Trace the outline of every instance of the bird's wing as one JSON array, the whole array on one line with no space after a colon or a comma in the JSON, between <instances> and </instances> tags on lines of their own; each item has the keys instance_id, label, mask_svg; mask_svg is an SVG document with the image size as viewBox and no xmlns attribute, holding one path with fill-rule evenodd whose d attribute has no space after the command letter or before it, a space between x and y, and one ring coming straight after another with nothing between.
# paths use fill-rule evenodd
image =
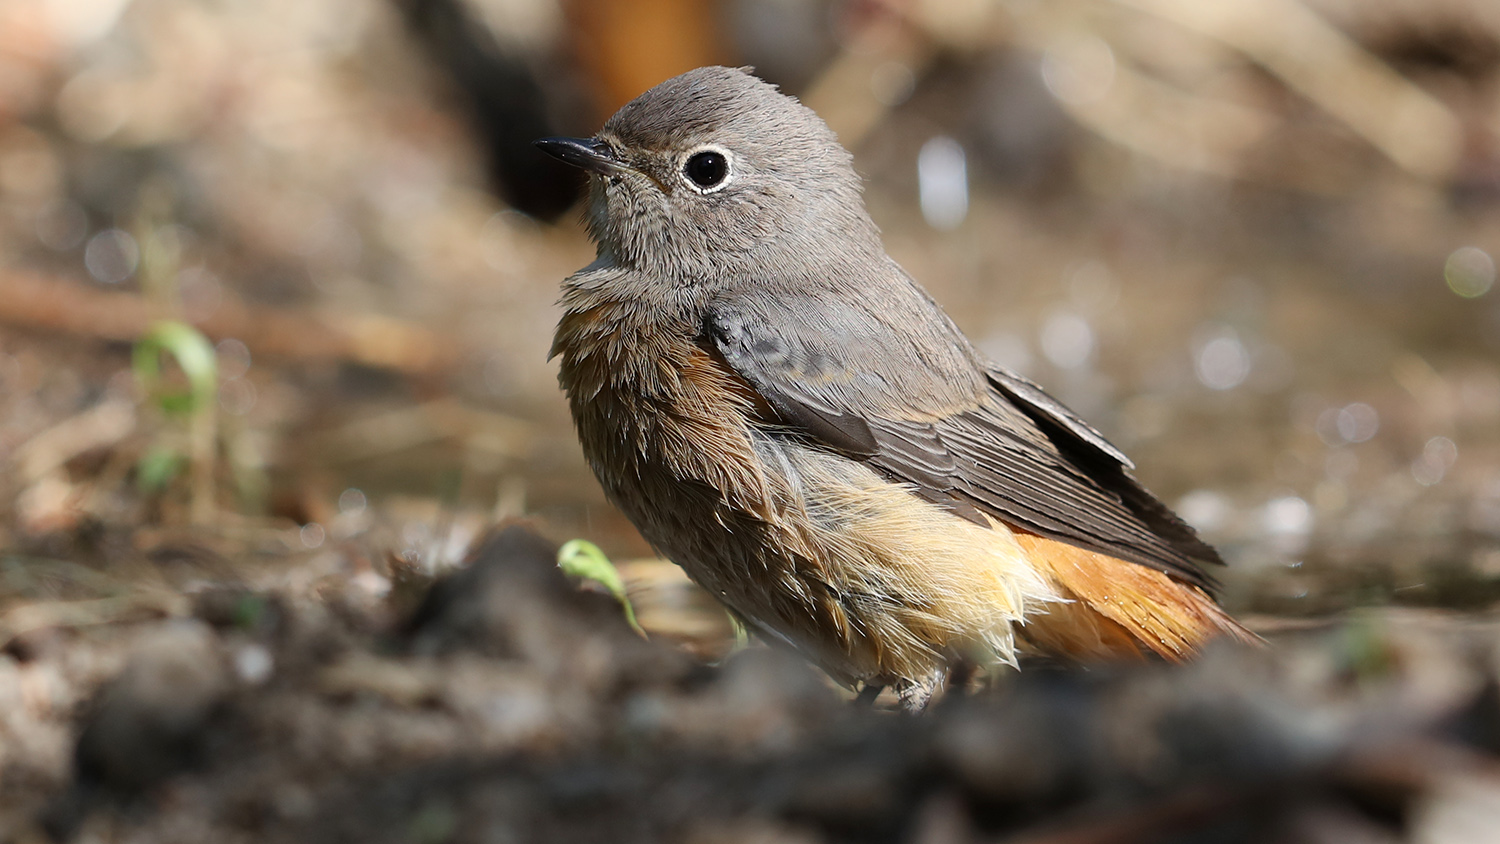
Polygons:
<instances>
[{"instance_id":1,"label":"bird's wing","mask_svg":"<svg viewBox=\"0 0 1500 844\"><path fill-rule=\"evenodd\" d=\"M1093 551L1158 569L1181 581L1208 589L1213 585L1203 566L1222 562L1215 550L1125 471L1129 461L1092 428L1030 381L979 362L967 342L938 307L914 287L891 301L840 301L835 307L812 296L719 305L706 318L702 342L775 413L766 422L792 435L868 464L894 480L911 484L916 493L983 524L982 513L1029 531Z\"/></svg>"},{"instance_id":2,"label":"bird's wing","mask_svg":"<svg viewBox=\"0 0 1500 844\"><path fill-rule=\"evenodd\" d=\"M986 369L990 382L1014 403L1029 413L1042 418L1059 427L1082 445L1099 452L1102 457L1109 459L1128 469L1135 468L1133 462L1088 423L1060 402L1044 392L1041 387L1028 379L996 365L989 365Z\"/></svg>"}]
</instances>

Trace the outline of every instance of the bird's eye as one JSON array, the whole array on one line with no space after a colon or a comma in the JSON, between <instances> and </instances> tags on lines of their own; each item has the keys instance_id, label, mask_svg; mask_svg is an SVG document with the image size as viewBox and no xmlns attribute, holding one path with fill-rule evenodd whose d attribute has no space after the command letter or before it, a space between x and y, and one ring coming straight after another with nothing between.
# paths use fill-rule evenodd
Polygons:
<instances>
[{"instance_id":1,"label":"bird's eye","mask_svg":"<svg viewBox=\"0 0 1500 844\"><path fill-rule=\"evenodd\" d=\"M729 174L729 162L725 155L716 151L706 150L694 154L688 158L682 170L688 179L704 190L720 186Z\"/></svg>"}]
</instances>

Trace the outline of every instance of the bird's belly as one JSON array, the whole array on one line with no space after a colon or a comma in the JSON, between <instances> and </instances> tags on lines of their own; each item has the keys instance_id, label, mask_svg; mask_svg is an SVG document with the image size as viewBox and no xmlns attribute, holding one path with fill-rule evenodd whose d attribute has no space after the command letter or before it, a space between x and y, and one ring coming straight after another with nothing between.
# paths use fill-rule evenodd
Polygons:
<instances>
[{"instance_id":1,"label":"bird's belly","mask_svg":"<svg viewBox=\"0 0 1500 844\"><path fill-rule=\"evenodd\" d=\"M592 461L611 498L654 546L759 631L791 644L842 682L930 678L956 655L984 662L1015 662L1014 624L1058 598L1005 525L983 528L913 494L907 487L889 482L860 462L759 432L753 436L753 460L764 476L759 497L725 494L720 484L681 474L677 443L636 443L634 466L618 472L619 460L602 456Z\"/></svg>"},{"instance_id":2,"label":"bird's belly","mask_svg":"<svg viewBox=\"0 0 1500 844\"><path fill-rule=\"evenodd\" d=\"M793 538L815 559L847 620L848 639L862 646L851 649L862 677L926 679L956 656L983 662L1015 662L1014 626L1058 598L1047 579L1033 567L1026 553L1006 525L979 526L914 494L908 486L890 482L863 464L793 442L775 444L783 466L792 473L799 498Z\"/></svg>"}]
</instances>

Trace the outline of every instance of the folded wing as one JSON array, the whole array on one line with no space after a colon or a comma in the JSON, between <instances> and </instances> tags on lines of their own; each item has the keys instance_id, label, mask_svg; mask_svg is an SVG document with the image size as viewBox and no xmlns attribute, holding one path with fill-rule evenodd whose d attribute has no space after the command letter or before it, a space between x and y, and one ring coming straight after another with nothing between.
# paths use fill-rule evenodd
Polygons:
<instances>
[{"instance_id":1,"label":"folded wing","mask_svg":"<svg viewBox=\"0 0 1500 844\"><path fill-rule=\"evenodd\" d=\"M1090 426L1030 381L980 361L950 320L913 284L905 301L862 302L852 307L845 298L834 310L814 296L749 307L719 306L706 319L702 343L763 400L772 417L762 421L780 431L865 462L895 481L911 484L915 493L982 524L986 515L1038 535L1157 569L1182 582L1211 590L1213 583L1203 566L1223 563L1216 551L1126 472L1130 461Z\"/></svg>"}]
</instances>

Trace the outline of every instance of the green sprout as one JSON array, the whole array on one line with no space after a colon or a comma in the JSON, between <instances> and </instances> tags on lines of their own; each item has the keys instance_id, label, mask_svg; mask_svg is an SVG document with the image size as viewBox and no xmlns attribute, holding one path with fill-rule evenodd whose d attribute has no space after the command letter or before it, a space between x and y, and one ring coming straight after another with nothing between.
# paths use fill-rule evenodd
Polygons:
<instances>
[{"instance_id":1,"label":"green sprout","mask_svg":"<svg viewBox=\"0 0 1500 844\"><path fill-rule=\"evenodd\" d=\"M138 465L138 482L145 491L158 491L165 488L178 474L184 463L189 464L192 475L191 515L194 522L202 523L211 519L213 511L213 466L216 440L217 364L214 348L200 332L183 322L169 320L156 322L134 346L132 368L143 393L169 418L186 418L188 446L186 455L168 443L159 443L145 454ZM187 389L169 387L163 378L161 359L164 353L172 357L188 380Z\"/></svg>"},{"instance_id":2,"label":"green sprout","mask_svg":"<svg viewBox=\"0 0 1500 844\"><path fill-rule=\"evenodd\" d=\"M622 578L616 568L598 546L586 540L574 539L564 544L558 551L558 566L568 575L597 582L606 588L622 606L627 623L643 638L647 635L636 619L632 605L626 593Z\"/></svg>"},{"instance_id":3,"label":"green sprout","mask_svg":"<svg viewBox=\"0 0 1500 844\"><path fill-rule=\"evenodd\" d=\"M164 490L171 481L177 477L186 461L185 456L175 447L165 444L158 444L153 446L141 456L137 464L137 483L141 490L148 493L156 493Z\"/></svg>"},{"instance_id":4,"label":"green sprout","mask_svg":"<svg viewBox=\"0 0 1500 844\"><path fill-rule=\"evenodd\" d=\"M134 373L143 390L155 400L162 411L170 416L190 416L213 408L217 393L217 368L214 348L200 332L185 323L177 321L159 321L134 345L132 364ZM189 380L188 390L170 390L162 385L160 358L163 352L171 354Z\"/></svg>"}]
</instances>

